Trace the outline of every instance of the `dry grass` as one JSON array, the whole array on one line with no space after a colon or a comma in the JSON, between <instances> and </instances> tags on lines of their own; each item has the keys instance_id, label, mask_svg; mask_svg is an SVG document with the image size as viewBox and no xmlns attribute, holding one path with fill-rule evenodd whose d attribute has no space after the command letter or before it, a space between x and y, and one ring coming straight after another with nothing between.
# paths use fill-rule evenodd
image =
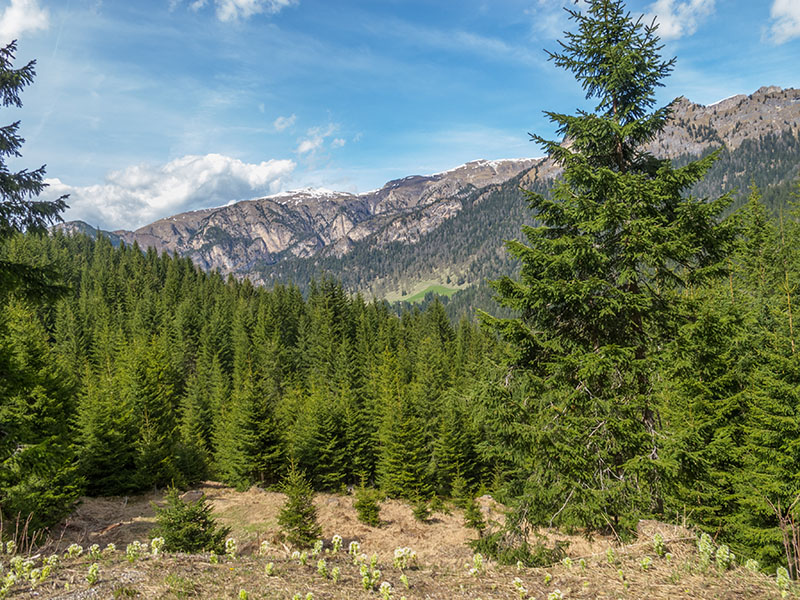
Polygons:
<instances>
[{"instance_id":1,"label":"dry grass","mask_svg":"<svg viewBox=\"0 0 800 600\"><path fill-rule=\"evenodd\" d=\"M87 499L53 536L61 552L73 541L83 545L116 543L118 553L100 558L100 582L90 587L85 580L90 561L85 555L79 559L65 560L49 579L34 588L16 584L8 597L77 600L83 598L209 599L238 597L240 588L248 591L250 598L290 600L296 594L313 593L314 600L379 599L379 592L363 590L358 568L346 554L347 542L358 539L364 553L378 555L382 581L389 581L394 588L393 599L452 599L515 600L521 598L512 581L518 576L527 590L526 598L545 599L557 589L569 599L666 599L670 598L713 599L778 598L782 596L773 579L738 568L724 573L699 567L693 540L687 530L653 522L642 522L639 542L615 548L615 563L609 563L605 551L612 545L610 539L596 538L592 541L547 531L548 538L568 541L573 564L521 570L489 563L478 578L469 574L473 552L465 544L475 533L462 527L462 512L453 508L451 515L437 513L428 523L414 521L410 507L394 500L382 503L382 526L374 529L357 521L351 497L320 494L315 500L329 549L332 535L342 535L345 549L336 555L324 554L329 570L338 565L343 576L336 584L316 573L316 559L309 558L306 566L291 558L290 549L282 545L276 520L284 496L254 488L243 494L210 481L199 489L207 494L221 523L228 525L239 542L240 558L212 563L208 555L147 557L129 563L124 557L124 546L135 539L144 540L155 519L151 502L162 502L161 493L126 499ZM392 566L393 549L404 545L413 548L419 556L419 567L406 572L411 588L405 589L400 578L401 572ZM650 541L657 530L667 539L672 560L656 557ZM480 502L488 518L502 519L502 509L485 496ZM255 551L262 540L271 541L271 551L267 557L257 557ZM275 574L269 577L263 569L270 560L275 566ZM652 558L652 566L645 572L640 563L645 556ZM546 573L553 578L546 584Z\"/></svg>"}]
</instances>

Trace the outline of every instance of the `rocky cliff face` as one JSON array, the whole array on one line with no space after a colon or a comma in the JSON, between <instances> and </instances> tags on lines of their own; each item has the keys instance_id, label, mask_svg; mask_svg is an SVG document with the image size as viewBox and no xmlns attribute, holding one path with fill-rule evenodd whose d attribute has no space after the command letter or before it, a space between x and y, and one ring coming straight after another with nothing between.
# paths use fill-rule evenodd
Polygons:
<instances>
[{"instance_id":1,"label":"rocky cliff face","mask_svg":"<svg viewBox=\"0 0 800 600\"><path fill-rule=\"evenodd\" d=\"M497 161L477 160L447 171L428 176L412 176L389 182L380 189L360 194L308 189L293 191L223 207L180 214L158 221L134 231L117 231L110 234L125 242L191 257L201 267L259 279L253 267L274 264L288 258L345 256L357 242L371 243L378 249L394 242L414 244L460 212L467 197L479 204L482 195L520 174L522 185L554 178L559 171L551 161L543 159L511 159ZM764 87L750 95L738 95L707 106L695 104L683 98L676 100L672 119L660 137L649 146L656 156L668 158L701 155L723 145L733 152L745 141L789 133L796 137L800 131L800 90ZM76 221L60 226L67 231L81 231L89 227Z\"/></svg>"}]
</instances>

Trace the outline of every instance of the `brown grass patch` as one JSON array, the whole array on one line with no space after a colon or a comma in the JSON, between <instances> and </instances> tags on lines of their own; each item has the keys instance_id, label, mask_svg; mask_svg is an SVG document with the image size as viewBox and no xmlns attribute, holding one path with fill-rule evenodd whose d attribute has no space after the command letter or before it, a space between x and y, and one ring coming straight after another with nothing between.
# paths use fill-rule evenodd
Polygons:
<instances>
[{"instance_id":1,"label":"brown grass patch","mask_svg":"<svg viewBox=\"0 0 800 600\"><path fill-rule=\"evenodd\" d=\"M134 539L145 540L154 520L151 502L162 502L162 493L128 498L87 499L54 535L61 552L72 541L83 545L115 543L119 552L100 560L100 582L91 588L85 581L89 558L65 560L52 577L35 588L16 584L8 598L32 598L74 600L86 598L206 599L237 598L240 588L248 591L250 598L290 600L295 593L313 593L314 600L377 599L377 592L363 590L360 573L346 552L348 541L359 540L363 553L378 555L382 581L389 581L394 588L393 599L512 600L520 597L512 582L518 576L527 590L526 598L544 599L557 588L568 599L710 599L781 598L774 580L739 568L723 573L700 569L692 536L687 530L655 522L642 522L637 543L614 547L615 563L609 563L605 552L612 544L609 538L586 539L548 530L546 537L570 542L571 568L559 563L548 568L519 569L489 563L478 578L469 575L473 552L465 545L476 533L463 527L463 512L453 508L450 514L436 514L425 524L414 520L410 506L392 499L381 503L381 528L368 527L357 520L352 497L319 493L315 500L328 549L334 533L345 538L344 550L337 555L323 554L329 570L338 565L342 579L336 584L317 573L316 559L309 558L305 566L290 558L290 549L281 544L276 520L284 495L255 488L243 493L209 481L198 489L208 495L220 523L231 527L242 556L213 565L208 555L172 555L156 558L149 556L131 563L124 559L124 546ZM411 546L419 556L419 568L406 571L411 589L404 589L399 571L391 565L395 547ZM673 557L669 561L654 554L651 539L656 530L661 532ZM502 508L487 497L479 499L487 517L502 520ZM260 541L270 540L272 547L268 557L255 556ZM268 561L274 562L276 576L267 576L263 569ZM644 556L653 562L648 570L641 568ZM546 573L553 579L545 584Z\"/></svg>"}]
</instances>

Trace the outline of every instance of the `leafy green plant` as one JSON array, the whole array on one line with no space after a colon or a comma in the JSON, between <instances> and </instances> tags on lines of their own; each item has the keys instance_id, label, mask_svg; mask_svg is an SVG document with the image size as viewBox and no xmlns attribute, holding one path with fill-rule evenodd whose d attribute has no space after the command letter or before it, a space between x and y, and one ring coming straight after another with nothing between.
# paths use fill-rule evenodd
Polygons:
<instances>
[{"instance_id":1,"label":"leafy green plant","mask_svg":"<svg viewBox=\"0 0 800 600\"><path fill-rule=\"evenodd\" d=\"M225 551L225 539L230 530L226 527L219 527L214 519L211 507L204 495L194 502L186 502L181 499L176 488L169 488L166 497L166 506L162 508L156 506L156 526L150 534L155 538L163 538L163 545L159 545L159 549L170 552L187 552L192 553L205 551L220 554Z\"/></svg>"},{"instance_id":2,"label":"leafy green plant","mask_svg":"<svg viewBox=\"0 0 800 600\"><path fill-rule=\"evenodd\" d=\"M89 568L87 573L86 580L89 584L89 585L93 585L97 583L99 579L99 567L98 563L92 563Z\"/></svg>"},{"instance_id":3,"label":"leafy green plant","mask_svg":"<svg viewBox=\"0 0 800 600\"><path fill-rule=\"evenodd\" d=\"M158 556L161 554L165 541L163 537L154 537L151 541L151 552L153 556Z\"/></svg>"},{"instance_id":4,"label":"leafy green plant","mask_svg":"<svg viewBox=\"0 0 800 600\"><path fill-rule=\"evenodd\" d=\"M791 578L787 569L781 566L776 569L776 582L779 588L780 588L784 591L788 589L791 583Z\"/></svg>"},{"instance_id":5,"label":"leafy green plant","mask_svg":"<svg viewBox=\"0 0 800 600\"><path fill-rule=\"evenodd\" d=\"M129 562L133 562L147 552L147 546L139 541L135 540L126 546L126 558Z\"/></svg>"},{"instance_id":6,"label":"leafy green plant","mask_svg":"<svg viewBox=\"0 0 800 600\"><path fill-rule=\"evenodd\" d=\"M411 588L410 587L409 581L407 575L404 573L400 575L400 580L403 585L407 590Z\"/></svg>"},{"instance_id":7,"label":"leafy green plant","mask_svg":"<svg viewBox=\"0 0 800 600\"><path fill-rule=\"evenodd\" d=\"M417 555L415 551L407 547L402 547L394 549L393 562L394 567L402 571L416 566L417 560Z\"/></svg>"},{"instance_id":8,"label":"leafy green plant","mask_svg":"<svg viewBox=\"0 0 800 600\"><path fill-rule=\"evenodd\" d=\"M362 563L360 567L360 572L362 579L362 587L366 590L373 590L377 586L381 576L381 571L376 568L376 564L372 563L369 565Z\"/></svg>"},{"instance_id":9,"label":"leafy green plant","mask_svg":"<svg viewBox=\"0 0 800 600\"><path fill-rule=\"evenodd\" d=\"M520 600L524 599L528 592L528 590L525 586L520 578L516 577L513 581L514 588Z\"/></svg>"},{"instance_id":10,"label":"leafy green plant","mask_svg":"<svg viewBox=\"0 0 800 600\"><path fill-rule=\"evenodd\" d=\"M382 599L383 600L390 600L392 593L392 585L388 582L385 581L380 584L379 593Z\"/></svg>"},{"instance_id":11,"label":"leafy green plant","mask_svg":"<svg viewBox=\"0 0 800 600\"><path fill-rule=\"evenodd\" d=\"M324 558L320 558L317 563L317 571L323 578L328 578L329 574L326 560Z\"/></svg>"},{"instance_id":12,"label":"leafy green plant","mask_svg":"<svg viewBox=\"0 0 800 600\"><path fill-rule=\"evenodd\" d=\"M228 538L225 542L225 552L228 558L232 559L232 560L236 559L238 551L238 546L236 540L232 538Z\"/></svg>"},{"instance_id":13,"label":"leafy green plant","mask_svg":"<svg viewBox=\"0 0 800 600\"><path fill-rule=\"evenodd\" d=\"M653 548L656 553L659 557L664 557L666 550L664 539L661 533L658 532L653 535Z\"/></svg>"},{"instance_id":14,"label":"leafy green plant","mask_svg":"<svg viewBox=\"0 0 800 600\"><path fill-rule=\"evenodd\" d=\"M698 541L697 545L701 566L705 569L710 565L711 559L714 553L714 544L710 536L706 533L702 533Z\"/></svg>"},{"instance_id":15,"label":"leafy green plant","mask_svg":"<svg viewBox=\"0 0 800 600\"><path fill-rule=\"evenodd\" d=\"M715 554L715 560L718 571L726 571L734 564L735 558L735 554L731 552L727 545L723 544L718 547Z\"/></svg>"}]
</instances>

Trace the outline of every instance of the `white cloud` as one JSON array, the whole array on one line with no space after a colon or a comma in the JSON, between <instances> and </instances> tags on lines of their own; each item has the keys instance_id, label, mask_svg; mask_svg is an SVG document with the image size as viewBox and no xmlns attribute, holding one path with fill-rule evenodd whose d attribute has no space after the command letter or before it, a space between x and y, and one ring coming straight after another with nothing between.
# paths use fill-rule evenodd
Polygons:
<instances>
[{"instance_id":1,"label":"white cloud","mask_svg":"<svg viewBox=\"0 0 800 600\"><path fill-rule=\"evenodd\" d=\"M215 0L217 18L221 21L226 22L239 20L240 18L247 19L254 15L265 13L274 14L279 12L283 9L296 3L296 0Z\"/></svg>"},{"instance_id":2,"label":"white cloud","mask_svg":"<svg viewBox=\"0 0 800 600\"><path fill-rule=\"evenodd\" d=\"M297 4L300 0L213 0L217 18L224 22L237 21L241 19L245 20L257 14L276 14L285 8ZM190 0L189 8L196 12L204 8L209 4L209 0ZM171 10L186 0L169 0Z\"/></svg>"},{"instance_id":3,"label":"white cloud","mask_svg":"<svg viewBox=\"0 0 800 600\"><path fill-rule=\"evenodd\" d=\"M658 24L658 36L663 39L675 39L694 34L701 21L713 13L715 8L715 0L656 0L649 8L649 13L645 16L648 23L655 17Z\"/></svg>"},{"instance_id":4,"label":"white cloud","mask_svg":"<svg viewBox=\"0 0 800 600\"><path fill-rule=\"evenodd\" d=\"M336 138L332 140L331 144L331 148L339 148L343 147L346 143L346 140L342 138Z\"/></svg>"},{"instance_id":5,"label":"white cloud","mask_svg":"<svg viewBox=\"0 0 800 600\"><path fill-rule=\"evenodd\" d=\"M315 151L321 147L324 141L321 136L316 136L305 140L301 140L297 148L296 152L299 154L303 154Z\"/></svg>"},{"instance_id":6,"label":"white cloud","mask_svg":"<svg viewBox=\"0 0 800 600\"><path fill-rule=\"evenodd\" d=\"M28 31L47 30L49 26L49 12L38 5L38 0L11 0L10 5L5 8L0 16L0 42L4 45L19 37Z\"/></svg>"},{"instance_id":7,"label":"white cloud","mask_svg":"<svg viewBox=\"0 0 800 600\"><path fill-rule=\"evenodd\" d=\"M774 37L774 42L780 44L800 36L800 2L797 0L775 0L771 8L770 15L773 21L770 31Z\"/></svg>"},{"instance_id":8,"label":"white cloud","mask_svg":"<svg viewBox=\"0 0 800 600\"><path fill-rule=\"evenodd\" d=\"M330 124L325 128L317 127L308 129L306 138L300 140L296 152L301 155L315 152L323 147L326 138L334 134L338 129L338 125L334 124ZM332 143L333 147L338 147Z\"/></svg>"},{"instance_id":9,"label":"white cloud","mask_svg":"<svg viewBox=\"0 0 800 600\"><path fill-rule=\"evenodd\" d=\"M293 114L287 117L280 116L276 118L273 124L276 130L280 132L285 130L292 126L296 121L296 116L297 115Z\"/></svg>"},{"instance_id":10,"label":"white cloud","mask_svg":"<svg viewBox=\"0 0 800 600\"><path fill-rule=\"evenodd\" d=\"M47 180L46 198L70 193L69 209L65 215L65 219L80 219L105 228L120 228L133 229L167 216L186 211L223 205L233 200L247 199L280 191L283 182L293 171L296 165L292 160L271 160L254 164L218 154L188 155L159 166L137 165L109 173L104 184L81 187L70 186L57 179Z\"/></svg>"}]
</instances>

